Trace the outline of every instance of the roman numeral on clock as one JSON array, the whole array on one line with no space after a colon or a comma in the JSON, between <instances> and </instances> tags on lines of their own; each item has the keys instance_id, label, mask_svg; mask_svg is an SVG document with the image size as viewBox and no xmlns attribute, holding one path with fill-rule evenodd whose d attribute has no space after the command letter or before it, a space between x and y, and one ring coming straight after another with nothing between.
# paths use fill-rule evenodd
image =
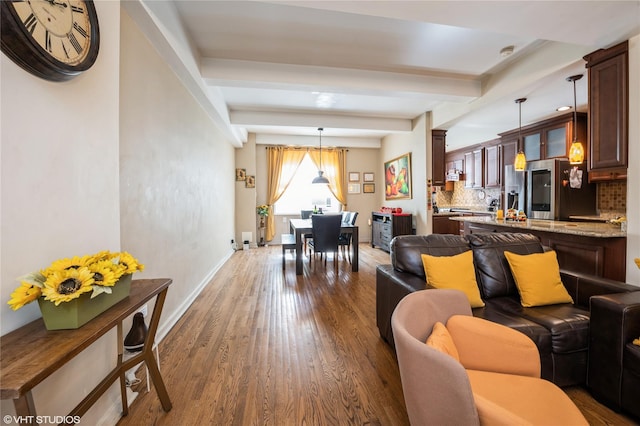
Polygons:
<instances>
[{"instance_id":1,"label":"roman numeral on clock","mask_svg":"<svg viewBox=\"0 0 640 426\"><path fill-rule=\"evenodd\" d=\"M34 14L32 12L26 19L24 22L25 28L33 35L35 29L38 22Z\"/></svg>"},{"instance_id":2,"label":"roman numeral on clock","mask_svg":"<svg viewBox=\"0 0 640 426\"><path fill-rule=\"evenodd\" d=\"M52 52L51 40L51 36L48 30L45 33L45 49L50 52Z\"/></svg>"},{"instance_id":3,"label":"roman numeral on clock","mask_svg":"<svg viewBox=\"0 0 640 426\"><path fill-rule=\"evenodd\" d=\"M81 45L78 41L73 33L69 33L68 36L68 38L71 44L74 48L78 54L80 54L82 50L82 46Z\"/></svg>"},{"instance_id":4,"label":"roman numeral on clock","mask_svg":"<svg viewBox=\"0 0 640 426\"><path fill-rule=\"evenodd\" d=\"M73 6L72 4L71 8L72 12L79 13L83 14L84 13L84 9L83 8L78 6Z\"/></svg>"},{"instance_id":5,"label":"roman numeral on clock","mask_svg":"<svg viewBox=\"0 0 640 426\"><path fill-rule=\"evenodd\" d=\"M81 27L78 23L74 21L73 26L73 28L85 38L89 37L88 36L88 34L85 29Z\"/></svg>"}]
</instances>

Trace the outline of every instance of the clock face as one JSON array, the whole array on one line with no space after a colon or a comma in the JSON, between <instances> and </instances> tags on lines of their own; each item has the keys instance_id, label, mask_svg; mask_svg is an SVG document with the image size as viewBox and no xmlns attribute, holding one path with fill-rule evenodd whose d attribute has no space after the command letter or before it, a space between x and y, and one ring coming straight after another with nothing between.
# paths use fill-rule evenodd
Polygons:
<instances>
[{"instance_id":1,"label":"clock face","mask_svg":"<svg viewBox=\"0 0 640 426\"><path fill-rule=\"evenodd\" d=\"M97 16L92 1L72 0L34 0L8 1L2 0L2 50L19 65L38 76L55 81L66 80L89 68L95 61L98 53L99 39Z\"/></svg>"}]
</instances>

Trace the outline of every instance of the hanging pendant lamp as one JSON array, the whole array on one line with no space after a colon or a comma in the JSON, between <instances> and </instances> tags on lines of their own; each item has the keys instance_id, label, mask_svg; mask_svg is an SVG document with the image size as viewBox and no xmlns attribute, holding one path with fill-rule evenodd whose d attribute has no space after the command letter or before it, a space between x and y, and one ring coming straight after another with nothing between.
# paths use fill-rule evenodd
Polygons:
<instances>
[{"instance_id":1,"label":"hanging pendant lamp","mask_svg":"<svg viewBox=\"0 0 640 426\"><path fill-rule=\"evenodd\" d=\"M318 172L318 176L313 179L312 184L329 184L329 180L324 176L323 177L322 164L322 134L323 128L318 128L319 133L320 145L320 161L319 165L320 165Z\"/></svg>"},{"instance_id":2,"label":"hanging pendant lamp","mask_svg":"<svg viewBox=\"0 0 640 426\"><path fill-rule=\"evenodd\" d=\"M574 87L574 114L573 137L573 141L570 147L569 152L569 160L570 164L580 164L584 162L584 148L581 142L578 141L577 132L577 111L576 88L576 81L582 78L584 76L581 74L568 77L566 80L572 82Z\"/></svg>"},{"instance_id":3,"label":"hanging pendant lamp","mask_svg":"<svg viewBox=\"0 0 640 426\"><path fill-rule=\"evenodd\" d=\"M518 142L517 142L519 150L515 158L514 167L515 171L525 171L526 167L526 157L523 151L523 147L524 143L522 140L521 131L522 124L521 123L521 107L522 103L528 99L526 98L520 98L515 100L515 103L519 104L519 127Z\"/></svg>"}]
</instances>

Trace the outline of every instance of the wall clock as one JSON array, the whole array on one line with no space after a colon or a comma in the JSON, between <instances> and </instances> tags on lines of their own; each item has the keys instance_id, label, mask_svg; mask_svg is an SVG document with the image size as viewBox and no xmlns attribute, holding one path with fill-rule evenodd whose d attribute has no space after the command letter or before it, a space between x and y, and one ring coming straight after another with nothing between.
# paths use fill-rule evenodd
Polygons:
<instances>
[{"instance_id":1,"label":"wall clock","mask_svg":"<svg viewBox=\"0 0 640 426\"><path fill-rule=\"evenodd\" d=\"M0 3L1 25L1 50L18 65L32 74L50 81L66 81L89 69L96 60L99 48L99 31L97 15L93 1L87 0L2 0Z\"/></svg>"}]
</instances>

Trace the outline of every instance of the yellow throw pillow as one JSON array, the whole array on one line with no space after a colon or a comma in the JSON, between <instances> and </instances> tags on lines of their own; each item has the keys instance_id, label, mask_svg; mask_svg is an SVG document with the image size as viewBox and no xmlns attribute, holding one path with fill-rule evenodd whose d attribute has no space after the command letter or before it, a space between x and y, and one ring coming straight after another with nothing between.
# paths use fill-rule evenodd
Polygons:
<instances>
[{"instance_id":1,"label":"yellow throw pillow","mask_svg":"<svg viewBox=\"0 0 640 426\"><path fill-rule=\"evenodd\" d=\"M525 255L521 255L506 251L504 253L512 272L515 282L520 294L522 307L531 307L549 305L563 303L573 303L573 300L562 283L560 276L559 267L555 250L552 250L544 253L538 253Z\"/></svg>"},{"instance_id":2,"label":"yellow throw pillow","mask_svg":"<svg viewBox=\"0 0 640 426\"><path fill-rule=\"evenodd\" d=\"M435 288L457 289L462 291L466 294L472 308L481 307L486 306L481 298L476 279L472 251L468 251L454 256L433 256L422 253L422 259L426 277L427 283Z\"/></svg>"},{"instance_id":3,"label":"yellow throw pillow","mask_svg":"<svg viewBox=\"0 0 640 426\"><path fill-rule=\"evenodd\" d=\"M450 334L443 323L437 321L434 325L431 335L427 339L426 344L431 347L439 351L449 355L459 362L459 355L456 347Z\"/></svg>"}]
</instances>

